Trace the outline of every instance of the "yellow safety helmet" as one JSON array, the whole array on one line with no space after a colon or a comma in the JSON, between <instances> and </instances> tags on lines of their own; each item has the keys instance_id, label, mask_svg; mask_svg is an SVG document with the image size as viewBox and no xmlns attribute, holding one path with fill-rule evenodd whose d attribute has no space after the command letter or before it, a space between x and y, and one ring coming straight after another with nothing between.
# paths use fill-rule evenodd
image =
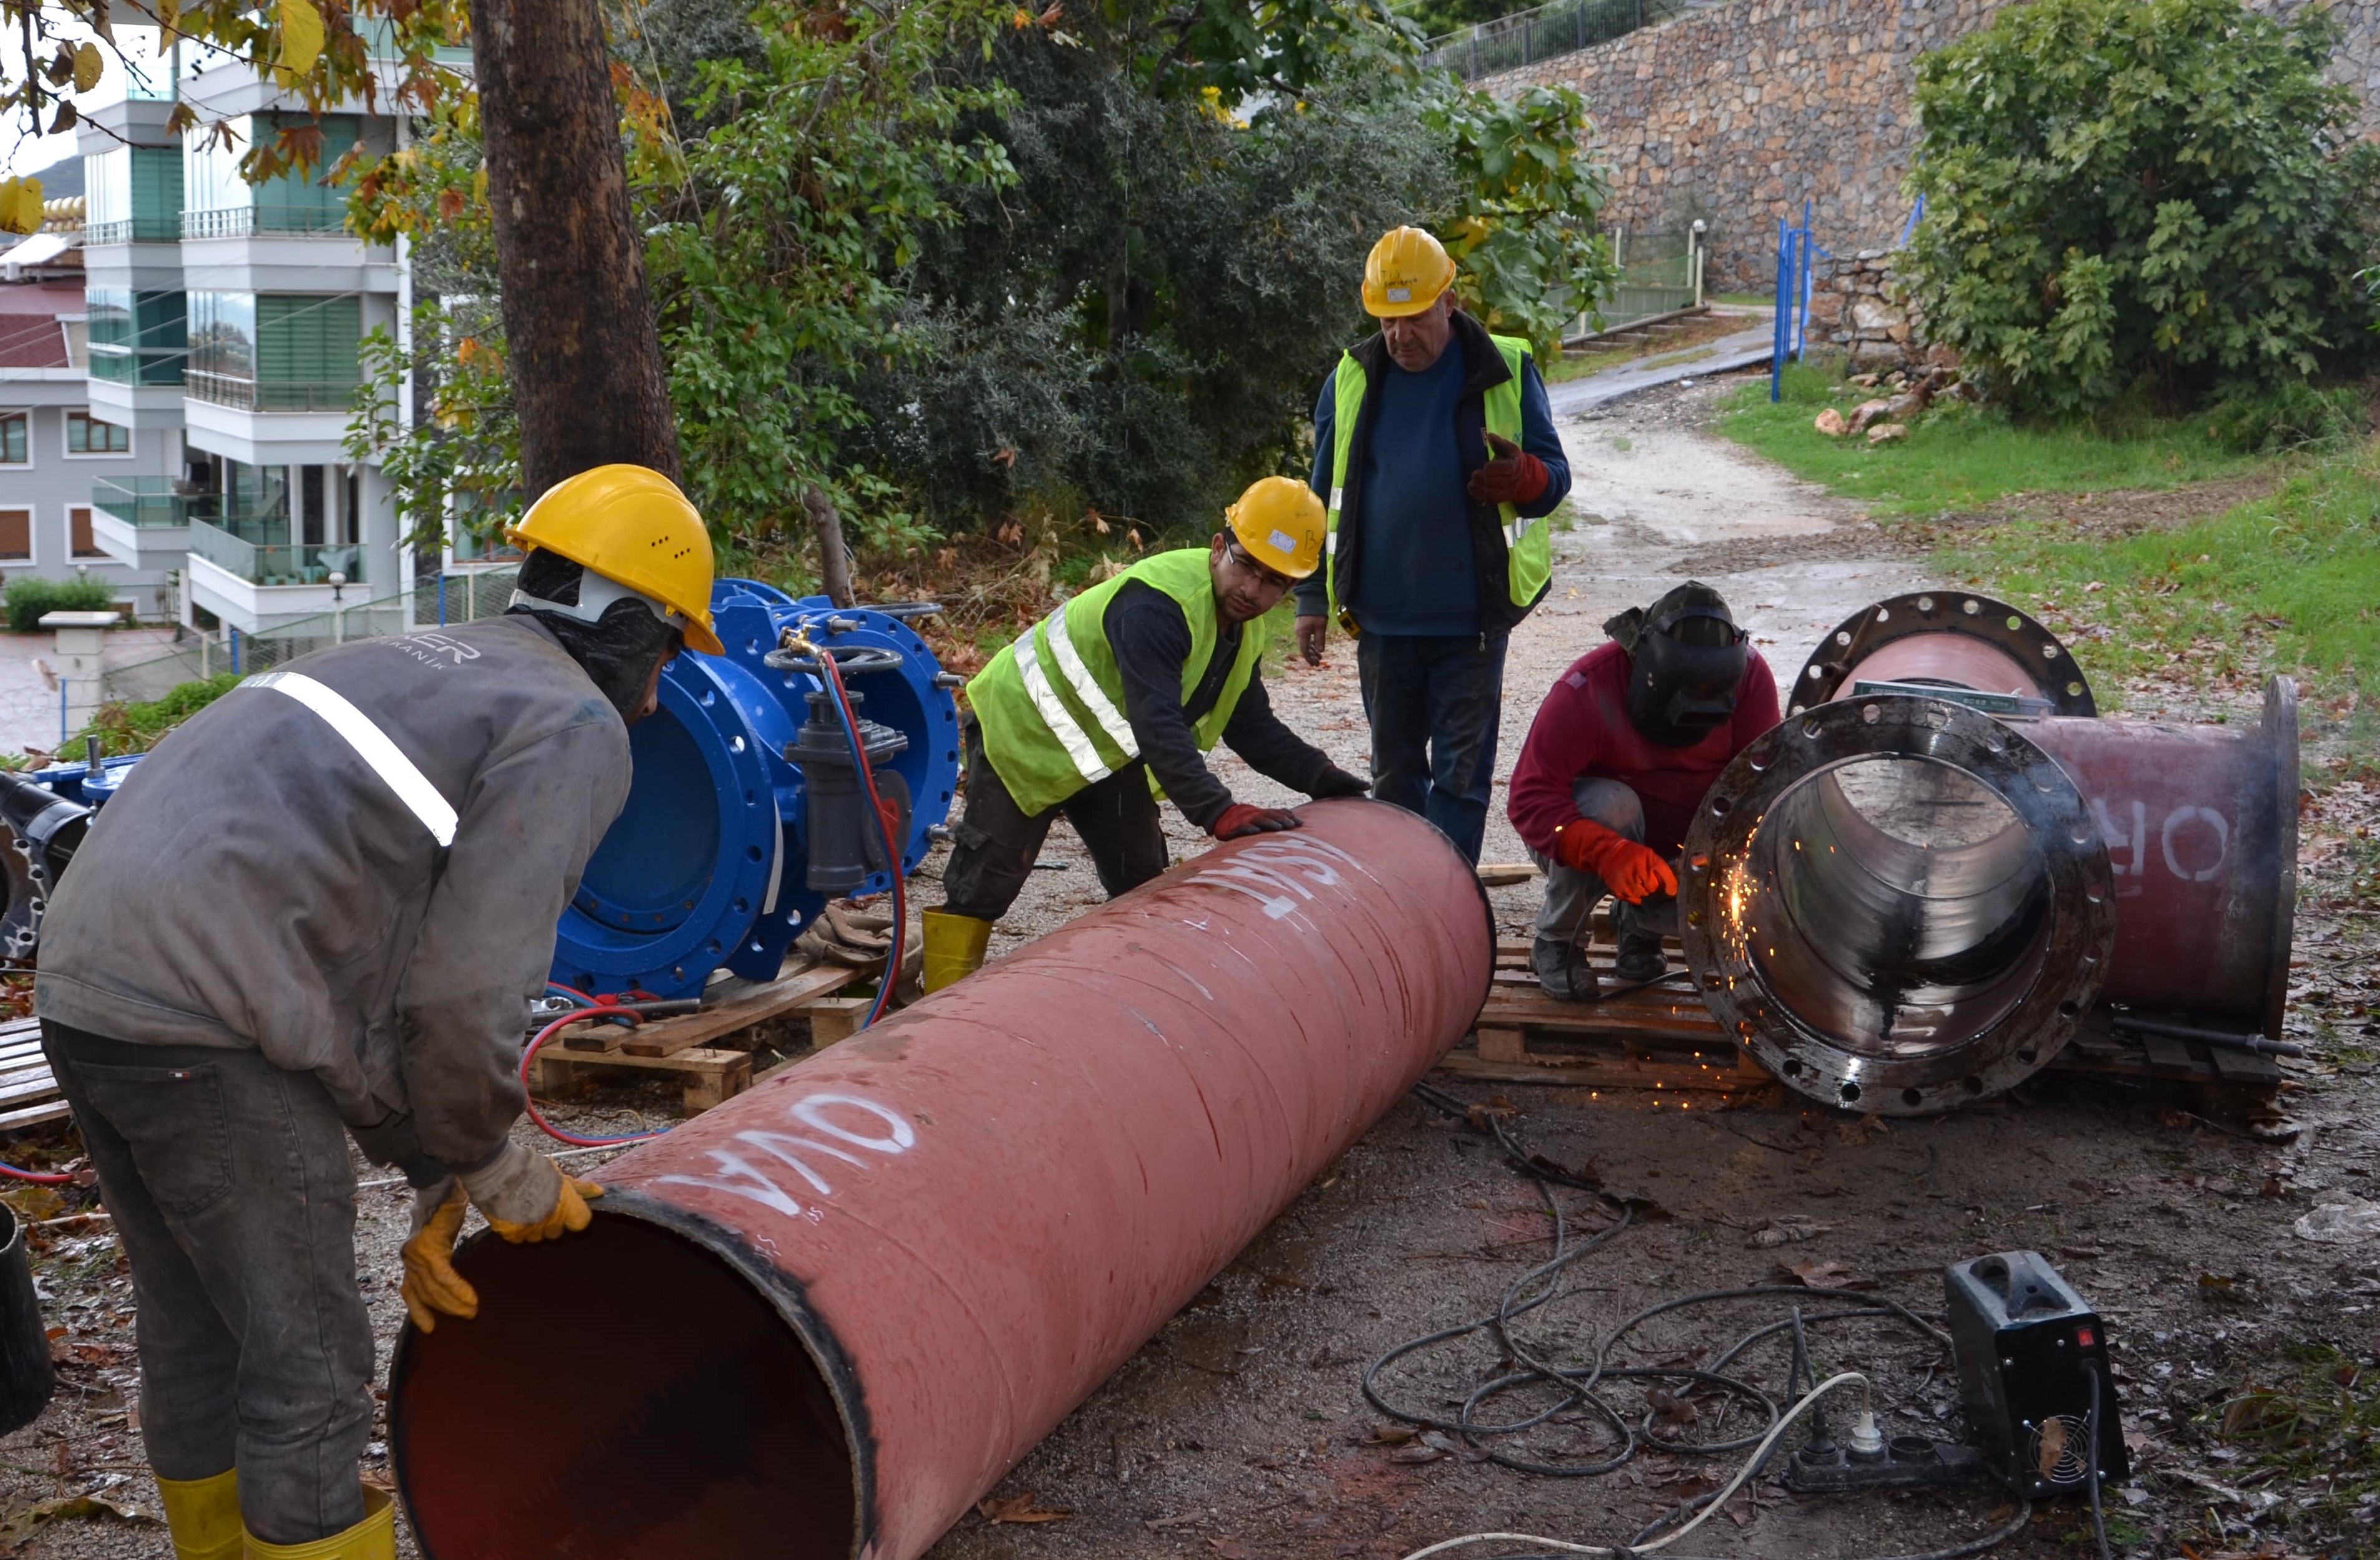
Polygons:
<instances>
[{"instance_id":1,"label":"yellow safety helmet","mask_svg":"<svg viewBox=\"0 0 2380 1560\"><path fill-rule=\"evenodd\" d=\"M1362 292L1366 310L1376 318L1395 318L1419 314L1433 306L1455 278L1456 266L1436 237L1419 227L1402 226L1390 231L1375 245L1366 260Z\"/></svg>"},{"instance_id":2,"label":"yellow safety helmet","mask_svg":"<svg viewBox=\"0 0 2380 1560\"><path fill-rule=\"evenodd\" d=\"M702 517L675 484L657 471L635 465L614 463L583 471L550 487L504 535L515 546L544 549L656 602L682 627L688 647L710 655L724 653L712 627L710 606L714 567L711 542Z\"/></svg>"},{"instance_id":3,"label":"yellow safety helmet","mask_svg":"<svg viewBox=\"0 0 2380 1560\"><path fill-rule=\"evenodd\" d=\"M1293 581L1310 577L1319 564L1324 546L1326 514L1321 501L1305 482L1282 475L1259 478L1226 512L1227 526L1245 551L1266 567Z\"/></svg>"}]
</instances>

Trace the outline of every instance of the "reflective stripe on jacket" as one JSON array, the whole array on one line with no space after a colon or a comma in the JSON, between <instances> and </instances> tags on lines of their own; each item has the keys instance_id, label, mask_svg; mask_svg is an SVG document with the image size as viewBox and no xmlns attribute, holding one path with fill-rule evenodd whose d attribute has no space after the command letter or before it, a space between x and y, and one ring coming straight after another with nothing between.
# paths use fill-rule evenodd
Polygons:
<instances>
[{"instance_id":1,"label":"reflective stripe on jacket","mask_svg":"<svg viewBox=\"0 0 2380 1560\"><path fill-rule=\"evenodd\" d=\"M1104 628L1105 609L1126 582L1136 580L1162 592L1182 607L1193 645L1182 671L1182 696L1186 704L1208 666L1220 630L1207 548L1161 552L1075 596L1001 651L967 685L968 699L981 726L987 756L1012 796L1028 814L1046 811L1138 759L1138 745L1125 715L1123 682ZM1194 727L1199 751L1210 751L1230 720L1267 641L1260 623L1244 628L1238 652L1216 704Z\"/></svg>"}]
</instances>

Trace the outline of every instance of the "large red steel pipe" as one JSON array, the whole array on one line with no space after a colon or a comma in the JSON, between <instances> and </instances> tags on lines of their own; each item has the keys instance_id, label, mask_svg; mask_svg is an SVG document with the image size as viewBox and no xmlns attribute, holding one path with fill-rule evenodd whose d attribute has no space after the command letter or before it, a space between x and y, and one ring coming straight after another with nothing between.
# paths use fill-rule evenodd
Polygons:
<instances>
[{"instance_id":1,"label":"large red steel pipe","mask_svg":"<svg viewBox=\"0 0 2380 1560\"><path fill-rule=\"evenodd\" d=\"M1485 999L1494 967L1493 926L1472 868L1427 821L1384 804L1347 800L1306 806L1303 830L1229 842L610 1164L589 1231L537 1248L480 1241L458 1263L480 1294L480 1316L402 1338L391 1376L395 1470L425 1555L436 1560L514 1560L526 1555L912 1560L1220 1270L1464 1034Z\"/></svg>"}]
</instances>

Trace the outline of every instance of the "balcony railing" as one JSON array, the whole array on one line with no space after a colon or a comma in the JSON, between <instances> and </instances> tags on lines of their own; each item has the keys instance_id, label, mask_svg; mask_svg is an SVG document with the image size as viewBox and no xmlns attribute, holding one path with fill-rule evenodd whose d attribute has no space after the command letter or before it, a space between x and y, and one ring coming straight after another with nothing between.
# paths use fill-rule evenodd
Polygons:
<instances>
[{"instance_id":1,"label":"balcony railing","mask_svg":"<svg viewBox=\"0 0 2380 1560\"><path fill-rule=\"evenodd\" d=\"M1554 0L1550 3L1428 40L1421 61L1426 68L1448 68L1467 80L1523 67L1557 55L1577 52L1680 15L1692 6L1694 0Z\"/></svg>"},{"instance_id":2,"label":"balcony railing","mask_svg":"<svg viewBox=\"0 0 2380 1560\"><path fill-rule=\"evenodd\" d=\"M187 239L245 237L259 234L334 234L343 232L346 217L344 207L322 208L263 201L253 204L204 210L187 210L181 214L179 236Z\"/></svg>"},{"instance_id":3,"label":"balcony railing","mask_svg":"<svg viewBox=\"0 0 2380 1560\"><path fill-rule=\"evenodd\" d=\"M101 342L89 344L89 369L93 378L133 386L176 386L183 383L187 352L134 351Z\"/></svg>"},{"instance_id":4,"label":"balcony railing","mask_svg":"<svg viewBox=\"0 0 2380 1560\"><path fill-rule=\"evenodd\" d=\"M179 217L139 217L87 224L84 234L84 248L138 242L174 242L183 236Z\"/></svg>"},{"instance_id":5,"label":"balcony railing","mask_svg":"<svg viewBox=\"0 0 2380 1560\"><path fill-rule=\"evenodd\" d=\"M190 369L184 376L186 398L255 412L346 412L358 386L354 383L309 383L253 380Z\"/></svg>"},{"instance_id":6,"label":"balcony railing","mask_svg":"<svg viewBox=\"0 0 2380 1560\"><path fill-rule=\"evenodd\" d=\"M233 520L230 528L193 516L189 523L191 553L258 586L275 587L325 585L331 573L342 573L350 586L363 581L363 550L356 544L300 544L252 539L235 533L243 529L265 535L273 528L271 525Z\"/></svg>"},{"instance_id":7,"label":"balcony railing","mask_svg":"<svg viewBox=\"0 0 2380 1560\"><path fill-rule=\"evenodd\" d=\"M219 515L220 497L212 493L181 491L177 479L165 477L133 477L96 480L92 490L92 506L124 524L141 529L183 526L194 519L213 520Z\"/></svg>"}]
</instances>

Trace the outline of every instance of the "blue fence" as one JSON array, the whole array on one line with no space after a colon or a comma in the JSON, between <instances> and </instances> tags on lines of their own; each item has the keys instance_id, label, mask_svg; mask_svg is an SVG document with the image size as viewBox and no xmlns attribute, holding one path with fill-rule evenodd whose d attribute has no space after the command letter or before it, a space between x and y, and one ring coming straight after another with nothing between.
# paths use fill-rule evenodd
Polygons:
<instances>
[{"instance_id":1,"label":"blue fence","mask_svg":"<svg viewBox=\"0 0 2380 1560\"><path fill-rule=\"evenodd\" d=\"M1775 305L1771 393L1772 404L1781 398L1782 369L1789 357L1797 361L1805 357L1815 260L1837 258L1814 239L1811 204L1806 199L1801 224L1795 226L1779 218L1776 267ZM1897 249L1905 245L1925 213L1925 199L1920 195L1893 247Z\"/></svg>"}]
</instances>

